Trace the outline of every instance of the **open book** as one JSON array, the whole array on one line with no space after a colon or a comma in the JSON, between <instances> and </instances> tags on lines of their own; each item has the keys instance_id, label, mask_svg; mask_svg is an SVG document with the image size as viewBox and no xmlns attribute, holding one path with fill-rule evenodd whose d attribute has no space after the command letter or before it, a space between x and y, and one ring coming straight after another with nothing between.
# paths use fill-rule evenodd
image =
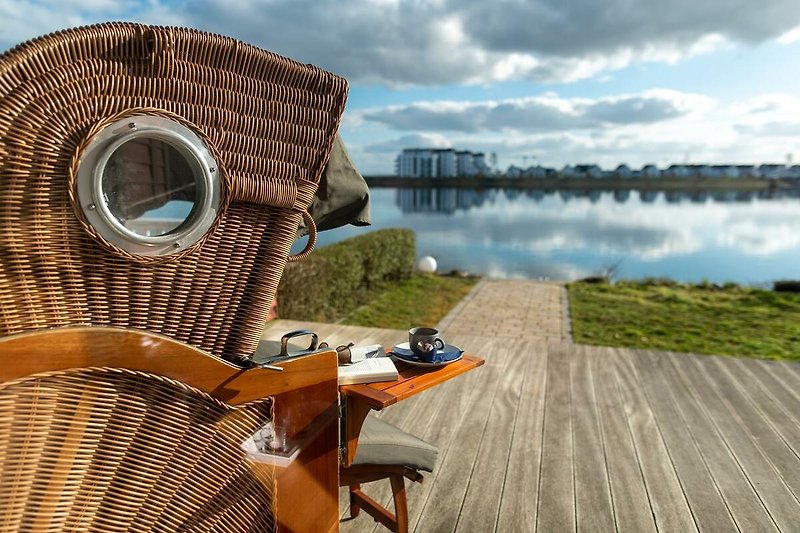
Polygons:
<instances>
[{"instance_id":1,"label":"open book","mask_svg":"<svg viewBox=\"0 0 800 533\"><path fill-rule=\"evenodd\" d=\"M338 373L338 381L339 385L366 383L397 380L399 376L398 372L391 358L387 357L373 357L349 365L339 366Z\"/></svg>"}]
</instances>

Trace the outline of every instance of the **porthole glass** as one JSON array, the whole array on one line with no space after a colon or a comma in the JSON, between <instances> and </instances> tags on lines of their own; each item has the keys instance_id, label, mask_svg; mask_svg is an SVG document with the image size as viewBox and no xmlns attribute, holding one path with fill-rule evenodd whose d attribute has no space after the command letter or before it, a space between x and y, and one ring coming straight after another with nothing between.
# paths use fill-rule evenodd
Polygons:
<instances>
[{"instance_id":1,"label":"porthole glass","mask_svg":"<svg viewBox=\"0 0 800 533\"><path fill-rule=\"evenodd\" d=\"M172 233L191 218L193 208L203 200L197 195L202 192L202 180L198 180L193 171L191 163L180 151L168 143L158 139L144 137L128 141L117 148L109 158L102 172L102 189L105 201L112 216L127 229L141 236L159 236Z\"/></svg>"},{"instance_id":2,"label":"porthole glass","mask_svg":"<svg viewBox=\"0 0 800 533\"><path fill-rule=\"evenodd\" d=\"M80 162L77 179L80 206L88 222L109 243L127 252L142 255L166 255L180 251L197 242L213 224L220 203L220 185L216 163L205 145L190 129L175 121L153 116L135 116L112 124L99 133L88 145Z\"/></svg>"}]
</instances>

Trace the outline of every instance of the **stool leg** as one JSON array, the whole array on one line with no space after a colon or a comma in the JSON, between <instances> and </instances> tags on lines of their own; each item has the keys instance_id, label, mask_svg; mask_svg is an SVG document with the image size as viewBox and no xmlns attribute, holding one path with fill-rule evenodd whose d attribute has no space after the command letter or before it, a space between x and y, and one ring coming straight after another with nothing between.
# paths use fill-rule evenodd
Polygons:
<instances>
[{"instance_id":1,"label":"stool leg","mask_svg":"<svg viewBox=\"0 0 800 533\"><path fill-rule=\"evenodd\" d=\"M398 533L408 533L408 517L407 500L403 475L392 475L390 478L391 487L392 487L396 519L396 527L395 531Z\"/></svg>"},{"instance_id":2,"label":"stool leg","mask_svg":"<svg viewBox=\"0 0 800 533\"><path fill-rule=\"evenodd\" d=\"M360 484L349 485L350 509L350 518L356 518L360 513L361 508L354 497L354 491L360 490Z\"/></svg>"}]
</instances>

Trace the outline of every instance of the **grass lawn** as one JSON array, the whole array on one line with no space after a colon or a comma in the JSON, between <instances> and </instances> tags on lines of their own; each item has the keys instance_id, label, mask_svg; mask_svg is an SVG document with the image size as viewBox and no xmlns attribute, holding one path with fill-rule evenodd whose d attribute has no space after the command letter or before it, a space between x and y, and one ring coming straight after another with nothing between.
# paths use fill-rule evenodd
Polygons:
<instances>
[{"instance_id":1,"label":"grass lawn","mask_svg":"<svg viewBox=\"0 0 800 533\"><path fill-rule=\"evenodd\" d=\"M341 323L349 325L398 329L406 329L416 326L435 326L469 292L480 278L474 277L440 276L418 274L409 279L390 285L372 299L370 303L357 309L344 319Z\"/></svg>"},{"instance_id":2,"label":"grass lawn","mask_svg":"<svg viewBox=\"0 0 800 533\"><path fill-rule=\"evenodd\" d=\"M722 288L704 285L696 286L654 282L585 283L577 282L569 285L570 310L574 342L584 344L654 349L674 351L745 356L759 358L800 360L800 294L778 292L727 285Z\"/></svg>"}]
</instances>

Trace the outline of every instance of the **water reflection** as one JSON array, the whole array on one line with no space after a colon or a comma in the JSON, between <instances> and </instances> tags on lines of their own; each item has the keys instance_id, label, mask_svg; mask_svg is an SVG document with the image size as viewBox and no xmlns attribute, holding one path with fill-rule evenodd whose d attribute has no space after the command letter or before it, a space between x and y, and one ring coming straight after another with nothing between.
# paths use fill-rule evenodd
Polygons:
<instances>
[{"instance_id":1,"label":"water reflection","mask_svg":"<svg viewBox=\"0 0 800 533\"><path fill-rule=\"evenodd\" d=\"M657 191L541 190L373 189L373 229L388 227L409 227L417 233L418 255L436 255L442 270L458 269L493 277L572 279L597 273L621 260L619 275L628 278L661 276L688 281L732 281L755 284L783 278L800 278L800 193L796 191L733 192L729 191L661 192ZM322 244L364 232L357 228L321 233Z\"/></svg>"},{"instance_id":2,"label":"water reflection","mask_svg":"<svg viewBox=\"0 0 800 533\"><path fill-rule=\"evenodd\" d=\"M464 211L487 204L494 204L499 191L495 190L449 189L396 189L396 205L405 213L437 213L452 214L459 210ZM507 196L510 200L517 197L516 196ZM504 191L507 195L514 191Z\"/></svg>"}]
</instances>

